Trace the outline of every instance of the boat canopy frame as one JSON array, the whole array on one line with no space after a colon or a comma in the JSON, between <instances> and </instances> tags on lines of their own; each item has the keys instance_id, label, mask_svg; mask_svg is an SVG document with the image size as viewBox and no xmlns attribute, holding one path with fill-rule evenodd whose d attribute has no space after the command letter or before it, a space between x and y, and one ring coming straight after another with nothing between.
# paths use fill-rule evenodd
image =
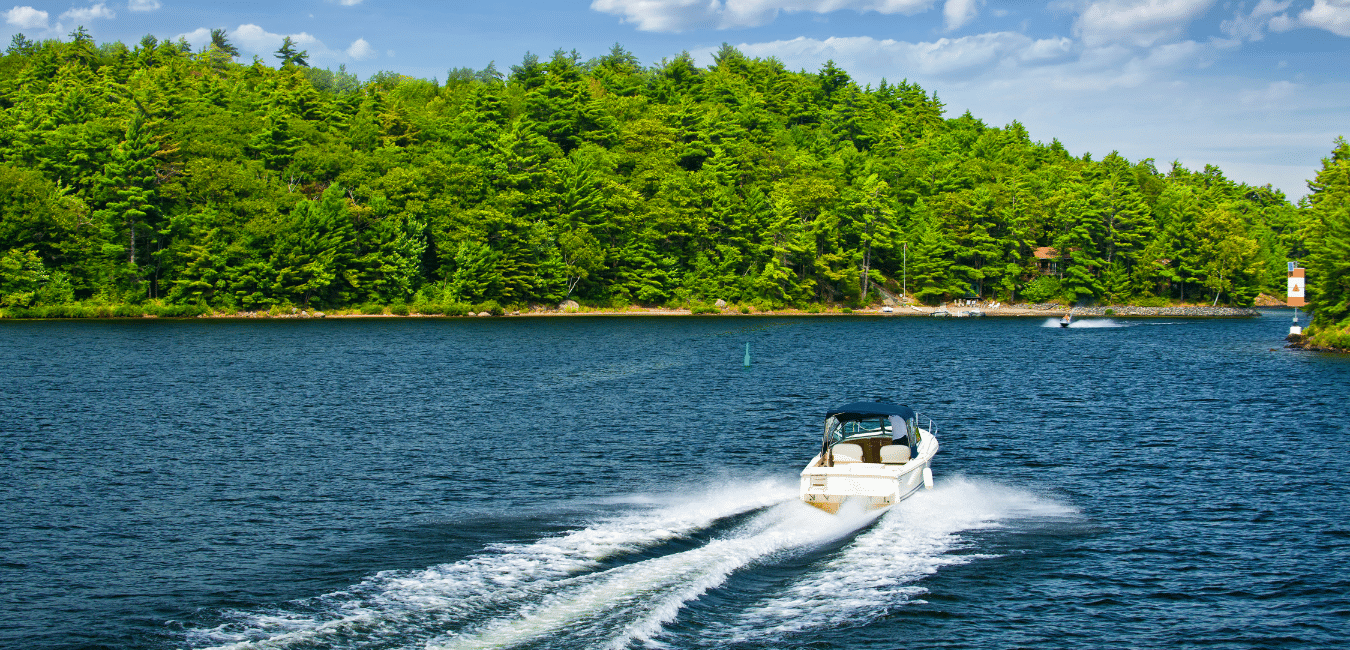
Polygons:
<instances>
[{"instance_id":1,"label":"boat canopy frame","mask_svg":"<svg viewBox=\"0 0 1350 650\"><path fill-rule=\"evenodd\" d=\"M849 439L878 437L887 434L886 425L890 425L890 436L895 439L895 431L904 431L910 445L917 445L919 438L917 423L917 413L908 406L883 402L854 402L827 411L825 420L821 451L821 461L827 466L833 466L833 458L832 449L834 445ZM880 427L875 434L850 436L845 433L846 423L876 420Z\"/></svg>"}]
</instances>

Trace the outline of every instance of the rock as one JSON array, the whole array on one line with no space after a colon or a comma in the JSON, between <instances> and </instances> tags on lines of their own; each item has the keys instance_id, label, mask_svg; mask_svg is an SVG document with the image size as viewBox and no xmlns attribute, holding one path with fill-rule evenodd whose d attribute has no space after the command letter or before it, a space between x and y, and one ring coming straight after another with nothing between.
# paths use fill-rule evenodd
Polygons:
<instances>
[{"instance_id":1,"label":"rock","mask_svg":"<svg viewBox=\"0 0 1350 650\"><path fill-rule=\"evenodd\" d=\"M325 318L325 314L323 312L317 311L312 315L316 318Z\"/></svg>"},{"instance_id":2,"label":"rock","mask_svg":"<svg viewBox=\"0 0 1350 650\"><path fill-rule=\"evenodd\" d=\"M477 314L478 317L487 317L491 316L490 312L484 311Z\"/></svg>"},{"instance_id":3,"label":"rock","mask_svg":"<svg viewBox=\"0 0 1350 650\"><path fill-rule=\"evenodd\" d=\"M727 302L723 299L718 299L714 304L717 308L722 309L727 306Z\"/></svg>"},{"instance_id":4,"label":"rock","mask_svg":"<svg viewBox=\"0 0 1350 650\"><path fill-rule=\"evenodd\" d=\"M559 309L565 312L572 312L580 310L580 305L576 301L568 299L559 304Z\"/></svg>"},{"instance_id":5,"label":"rock","mask_svg":"<svg viewBox=\"0 0 1350 650\"><path fill-rule=\"evenodd\" d=\"M885 306L893 307L898 304L893 298L887 297L883 301Z\"/></svg>"}]
</instances>

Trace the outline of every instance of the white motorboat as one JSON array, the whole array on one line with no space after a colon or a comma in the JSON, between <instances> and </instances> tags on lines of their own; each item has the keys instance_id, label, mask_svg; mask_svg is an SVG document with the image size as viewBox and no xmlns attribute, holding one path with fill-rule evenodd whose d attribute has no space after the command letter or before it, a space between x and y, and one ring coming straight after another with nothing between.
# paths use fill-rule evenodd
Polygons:
<instances>
[{"instance_id":1,"label":"white motorboat","mask_svg":"<svg viewBox=\"0 0 1350 650\"><path fill-rule=\"evenodd\" d=\"M866 509L886 508L903 500L922 487L931 488L933 484L930 464L939 447L931 420L927 430L918 427L916 413L907 406L881 402L872 403L858 402L833 409L826 414L821 450L801 472L800 497L803 502L833 514L849 499L859 500Z\"/></svg>"}]
</instances>

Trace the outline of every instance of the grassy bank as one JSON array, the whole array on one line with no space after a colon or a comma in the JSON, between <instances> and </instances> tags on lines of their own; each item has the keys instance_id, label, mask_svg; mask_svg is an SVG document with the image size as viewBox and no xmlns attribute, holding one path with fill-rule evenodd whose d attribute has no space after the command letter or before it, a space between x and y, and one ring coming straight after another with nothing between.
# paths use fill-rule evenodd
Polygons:
<instances>
[{"instance_id":1,"label":"grassy bank","mask_svg":"<svg viewBox=\"0 0 1350 650\"><path fill-rule=\"evenodd\" d=\"M27 307L6 307L0 310L0 318L9 319L71 319L160 317L167 318L189 318L211 313L211 308L198 305L180 305L151 302L142 304L74 303L56 305L43 305Z\"/></svg>"},{"instance_id":2,"label":"grassy bank","mask_svg":"<svg viewBox=\"0 0 1350 650\"><path fill-rule=\"evenodd\" d=\"M1328 326L1317 326L1309 327L1305 334L1304 348L1323 350L1327 351L1350 352L1350 319L1341 323Z\"/></svg>"}]
</instances>

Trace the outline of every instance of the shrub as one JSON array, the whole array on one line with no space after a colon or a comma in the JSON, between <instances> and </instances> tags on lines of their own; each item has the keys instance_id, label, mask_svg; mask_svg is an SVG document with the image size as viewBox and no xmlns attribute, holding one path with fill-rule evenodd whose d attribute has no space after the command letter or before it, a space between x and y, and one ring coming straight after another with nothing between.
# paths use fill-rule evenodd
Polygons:
<instances>
[{"instance_id":1,"label":"shrub","mask_svg":"<svg viewBox=\"0 0 1350 650\"><path fill-rule=\"evenodd\" d=\"M1343 322L1339 324L1315 325L1307 330L1309 344L1325 348L1334 348L1342 350L1350 350L1350 322Z\"/></svg>"},{"instance_id":2,"label":"shrub","mask_svg":"<svg viewBox=\"0 0 1350 650\"><path fill-rule=\"evenodd\" d=\"M822 309L820 305L816 304L810 304L805 307L805 312L809 314L817 314L821 313Z\"/></svg>"},{"instance_id":3,"label":"shrub","mask_svg":"<svg viewBox=\"0 0 1350 650\"><path fill-rule=\"evenodd\" d=\"M1113 316L1115 313L1114 309L1108 308L1107 308L1104 313L1107 316Z\"/></svg>"},{"instance_id":4,"label":"shrub","mask_svg":"<svg viewBox=\"0 0 1350 650\"><path fill-rule=\"evenodd\" d=\"M845 307L841 309L841 313L848 314L852 314L854 310L848 307Z\"/></svg>"},{"instance_id":5,"label":"shrub","mask_svg":"<svg viewBox=\"0 0 1350 650\"><path fill-rule=\"evenodd\" d=\"M766 299L758 299L752 302L754 309L758 312L769 312L774 310L776 304Z\"/></svg>"},{"instance_id":6,"label":"shrub","mask_svg":"<svg viewBox=\"0 0 1350 650\"><path fill-rule=\"evenodd\" d=\"M145 311L140 305L124 305L116 305L112 310L112 315L116 317L141 317L145 315Z\"/></svg>"},{"instance_id":7,"label":"shrub","mask_svg":"<svg viewBox=\"0 0 1350 650\"><path fill-rule=\"evenodd\" d=\"M451 302L440 307L441 313L447 316L464 316L468 314L470 307L467 303L459 302Z\"/></svg>"},{"instance_id":8,"label":"shrub","mask_svg":"<svg viewBox=\"0 0 1350 650\"><path fill-rule=\"evenodd\" d=\"M194 305L190 305L160 304L152 303L145 306L146 313L166 318L186 318L198 316L209 312L209 308L202 304Z\"/></svg>"},{"instance_id":9,"label":"shrub","mask_svg":"<svg viewBox=\"0 0 1350 650\"><path fill-rule=\"evenodd\" d=\"M473 306L470 310L475 313L487 312L494 316L502 316L505 312L504 308L494 300L489 300Z\"/></svg>"},{"instance_id":10,"label":"shrub","mask_svg":"<svg viewBox=\"0 0 1350 650\"><path fill-rule=\"evenodd\" d=\"M739 309L740 313L743 314L750 314L752 309L748 306L742 305Z\"/></svg>"},{"instance_id":11,"label":"shrub","mask_svg":"<svg viewBox=\"0 0 1350 650\"><path fill-rule=\"evenodd\" d=\"M1047 302L1059 297L1062 293L1062 286L1060 280L1052 276L1041 276L1024 286L1021 292L1022 298L1028 302L1037 303Z\"/></svg>"},{"instance_id":12,"label":"shrub","mask_svg":"<svg viewBox=\"0 0 1350 650\"><path fill-rule=\"evenodd\" d=\"M1132 304L1145 307L1165 307L1169 305L1169 301L1165 298L1161 297L1151 297L1139 298L1134 300Z\"/></svg>"},{"instance_id":13,"label":"shrub","mask_svg":"<svg viewBox=\"0 0 1350 650\"><path fill-rule=\"evenodd\" d=\"M390 313L400 316L408 316L410 312L409 307L404 303L397 303L390 307Z\"/></svg>"},{"instance_id":14,"label":"shrub","mask_svg":"<svg viewBox=\"0 0 1350 650\"><path fill-rule=\"evenodd\" d=\"M360 307L360 313L364 315L382 315L386 312L382 306L373 303L369 303Z\"/></svg>"},{"instance_id":15,"label":"shrub","mask_svg":"<svg viewBox=\"0 0 1350 650\"><path fill-rule=\"evenodd\" d=\"M690 307L691 314L697 315L702 314L711 314L720 313L720 310L710 303L692 303Z\"/></svg>"}]
</instances>

